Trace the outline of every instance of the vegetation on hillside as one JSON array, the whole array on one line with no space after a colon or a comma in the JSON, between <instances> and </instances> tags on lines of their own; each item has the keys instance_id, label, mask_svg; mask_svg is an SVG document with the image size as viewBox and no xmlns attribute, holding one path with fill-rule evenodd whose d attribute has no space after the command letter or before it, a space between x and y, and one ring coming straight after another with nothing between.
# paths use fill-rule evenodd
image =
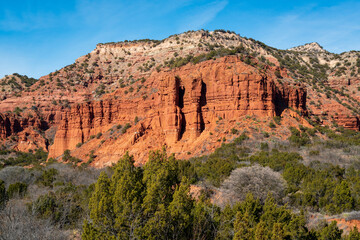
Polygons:
<instances>
[{"instance_id":1,"label":"vegetation on hillside","mask_svg":"<svg viewBox=\"0 0 360 240\"><path fill-rule=\"evenodd\" d=\"M168 156L165 150L151 152L147 163L141 167L134 166L135 159L126 153L116 165L101 172L84 166L78 167L71 161L69 153L64 153L64 160L68 164L56 164L44 161L48 155L40 150L30 153L24 153L1 150L2 158L13 157L12 162L4 165L0 172L0 230L19 237L32 227L27 220L32 219L34 226L44 225L33 232L34 236L56 232L57 239L68 238L66 230L77 228L83 239L287 239L356 239L359 235L356 229L345 235L334 223L322 222L310 227L308 217L310 213L336 214L360 210L360 169L356 163L346 167L317 161L306 164L300 151L320 143L324 152L328 148L346 149L359 144L356 140L358 136L355 132L342 130L336 133L326 128L310 129L302 126L299 130L293 129L288 145L277 146L261 144L260 150L249 148L247 135L243 133L231 143L224 144L212 154L187 160L176 160L173 155ZM317 142L316 131L329 135L329 140ZM22 230L13 230L17 221L24 225ZM14 214L14 221L6 221L7 214ZM194 186L200 187L198 192L191 190ZM313 150L313 155L321 154ZM23 168L30 164L33 168ZM306 137L306 141L298 140Z\"/></svg>"},{"instance_id":2,"label":"vegetation on hillside","mask_svg":"<svg viewBox=\"0 0 360 240\"><path fill-rule=\"evenodd\" d=\"M62 164L47 159L47 153L41 149L28 153L0 148L0 239L69 239L71 234L84 239L360 239L360 235L356 227L349 233L340 231L336 224L323 221L314 225L308 223L312 214L333 215L360 210L360 172L359 159L360 133L336 126L326 127L321 126L324 120L334 121L334 117L324 113L316 117L309 110L309 121L314 127L291 127L289 139L276 142L267 131L262 133L268 142L257 142L235 128L231 129L231 134L239 136L230 143L224 143L211 154L192 158L188 160L178 160L164 150L151 152L147 163L142 166L134 166L135 159L127 153L114 166L99 170L89 167L96 157L93 150L89 151L87 163L80 164L82 160L71 156L70 150L65 150L61 158ZM336 89L328 84L329 76L341 77L360 73L360 57L353 61L339 62L332 66L313 54L275 49L252 39L243 38L234 45L219 44L215 40L235 41L235 33L219 29L210 34L209 31L201 31L203 39L193 44L198 50L188 55L182 52L184 43L190 43L179 35L160 41L146 39L116 44L144 43L145 47L154 47L167 41L177 47L170 57L137 61L129 50L120 51L122 55L101 59L98 51L87 55L75 63L52 73L35 84L39 80L16 74L5 78L0 84L5 92L5 88L18 91L29 90L32 85L54 91L49 87L52 82L55 90L61 90L60 98L51 100L52 104L64 108L70 107L70 101L62 98L64 90L76 92L81 87L88 88L91 83L93 97L100 98L118 88L127 96L139 93L145 99L158 90L147 88L146 77L152 70L161 71L163 67L171 69L235 54L245 63L262 72L272 68L280 84L286 81L310 85L314 95L334 100L356 115L360 113L360 102L351 96L346 88ZM133 122L115 126L108 131L117 137L127 132L132 125L139 124L140 117L135 117ZM266 125L273 130L278 130L282 118L276 117ZM91 136L89 141L104 138L108 133L99 133ZM15 107L13 113L20 118L26 108ZM323 103L314 101L307 105L319 109ZM341 59L340 55L326 53L331 60ZM34 97L32 110L40 111ZM292 80L284 77L285 68ZM87 143L80 142L78 148Z\"/></svg>"},{"instance_id":3,"label":"vegetation on hillside","mask_svg":"<svg viewBox=\"0 0 360 240\"><path fill-rule=\"evenodd\" d=\"M7 76L0 82L0 86L2 86L5 91L4 87L6 86L10 86L12 91L17 90L17 91L21 91L26 89L30 87L38 81L38 79L32 78L25 75L21 75L17 73L14 73L13 75Z\"/></svg>"},{"instance_id":4,"label":"vegetation on hillside","mask_svg":"<svg viewBox=\"0 0 360 240\"><path fill-rule=\"evenodd\" d=\"M244 201L236 203L232 206L228 205L222 209L210 202L207 193L203 191L198 200L191 199L189 180L185 177L181 167L181 162L176 161L173 156L167 157L165 152L156 151L151 154L148 161L143 168L135 167L133 158L126 154L114 167L114 173L110 179L106 174L101 174L97 182L89 204L90 212L90 221L84 221L82 239L330 239L340 239L342 231L333 224L325 224L317 230L309 230L306 226L306 222L303 213L295 214L285 206L279 206L271 194L263 201L256 199L250 192Z\"/></svg>"}]
</instances>

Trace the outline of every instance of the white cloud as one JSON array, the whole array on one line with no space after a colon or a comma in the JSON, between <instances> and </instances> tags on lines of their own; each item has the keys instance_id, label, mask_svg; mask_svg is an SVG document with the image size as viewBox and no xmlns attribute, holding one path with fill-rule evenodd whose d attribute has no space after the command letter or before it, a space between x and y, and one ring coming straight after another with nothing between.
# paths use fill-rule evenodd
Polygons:
<instances>
[{"instance_id":1,"label":"white cloud","mask_svg":"<svg viewBox=\"0 0 360 240\"><path fill-rule=\"evenodd\" d=\"M339 52L355 48L360 49L360 44L354 41L355 36L358 36L360 27L360 16L356 10L360 8L360 3L347 2L327 7L320 7L313 5L309 6L306 8L286 13L280 16L273 18L272 24L266 24L266 29L264 29L264 39L268 44L283 48L289 48L294 46L290 44L298 45L310 42L317 41L329 51Z\"/></svg>"},{"instance_id":2,"label":"white cloud","mask_svg":"<svg viewBox=\"0 0 360 240\"><path fill-rule=\"evenodd\" d=\"M196 8L192 11L190 16L182 22L180 27L179 32L182 32L188 30L195 30L203 27L208 23L212 21L223 9L227 6L228 2L227 0L222 0L224 1L215 1L202 6Z\"/></svg>"}]
</instances>

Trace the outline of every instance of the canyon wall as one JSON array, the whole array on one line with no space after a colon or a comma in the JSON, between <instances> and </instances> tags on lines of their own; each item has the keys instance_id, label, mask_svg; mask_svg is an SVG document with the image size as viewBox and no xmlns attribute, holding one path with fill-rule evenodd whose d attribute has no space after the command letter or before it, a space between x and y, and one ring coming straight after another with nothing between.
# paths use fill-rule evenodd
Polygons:
<instances>
[{"instance_id":1,"label":"canyon wall","mask_svg":"<svg viewBox=\"0 0 360 240\"><path fill-rule=\"evenodd\" d=\"M14 134L17 134L30 127L41 130L44 130L48 128L47 123L46 121L43 121L37 117L22 117L12 113L1 113L0 116L0 139L4 139Z\"/></svg>"},{"instance_id":2,"label":"canyon wall","mask_svg":"<svg viewBox=\"0 0 360 240\"><path fill-rule=\"evenodd\" d=\"M5 139L8 137L12 136L12 141L11 145L15 144L14 149L21 151L27 151L36 149L41 148L47 152L49 143L45 136L40 133L48 128L48 125L46 121L41 120L38 116L34 117L23 117L19 115L12 113L2 113L0 116L0 139Z\"/></svg>"},{"instance_id":3,"label":"canyon wall","mask_svg":"<svg viewBox=\"0 0 360 240\"><path fill-rule=\"evenodd\" d=\"M235 120L242 116L249 115L259 117L267 116L272 117L280 114L287 108L292 108L306 115L306 90L299 85L282 84L275 82L275 76L270 72L261 72L255 68L242 62L238 57L232 56L204 62L194 65L189 64L179 69L153 73L144 84L148 88L154 89L153 94L146 99L138 98L127 99L119 93L115 92L114 97L101 101L96 101L75 105L69 110L64 112L55 137L54 143L50 149L49 157L58 157L67 149L72 150L76 149L76 145L88 141L91 136L99 133L103 133L118 124L133 123L136 116L141 121L121 137L131 139L115 144L111 147L124 149L130 148L132 144L145 135L153 136L152 142L154 146L165 144L170 146L180 142L193 143L206 130L210 129L213 123L220 119ZM148 151L149 146L139 147L136 151Z\"/></svg>"}]
</instances>

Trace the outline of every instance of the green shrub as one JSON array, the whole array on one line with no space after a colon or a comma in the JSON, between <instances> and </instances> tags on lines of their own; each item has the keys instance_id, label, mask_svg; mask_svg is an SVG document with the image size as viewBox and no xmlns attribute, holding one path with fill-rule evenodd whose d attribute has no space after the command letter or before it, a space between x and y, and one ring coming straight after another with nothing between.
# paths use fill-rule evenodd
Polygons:
<instances>
[{"instance_id":1,"label":"green shrub","mask_svg":"<svg viewBox=\"0 0 360 240\"><path fill-rule=\"evenodd\" d=\"M71 156L70 151L69 149L68 149L64 151L63 155L62 160L66 162L67 161L69 160Z\"/></svg>"},{"instance_id":2,"label":"green shrub","mask_svg":"<svg viewBox=\"0 0 360 240\"><path fill-rule=\"evenodd\" d=\"M53 187L53 183L56 179L56 177L58 174L58 170L54 169L55 168L51 168L48 170L44 170L42 174L37 180L38 183L40 183L45 186L52 187Z\"/></svg>"},{"instance_id":3,"label":"green shrub","mask_svg":"<svg viewBox=\"0 0 360 240\"><path fill-rule=\"evenodd\" d=\"M264 137L265 138L271 137L270 136L270 134L268 132L264 131L262 133Z\"/></svg>"},{"instance_id":4,"label":"green shrub","mask_svg":"<svg viewBox=\"0 0 360 240\"><path fill-rule=\"evenodd\" d=\"M15 182L17 183L11 184L9 186L7 192L7 196L10 198L16 197L17 196L22 197L26 194L28 186L27 184L19 182Z\"/></svg>"},{"instance_id":5,"label":"green shrub","mask_svg":"<svg viewBox=\"0 0 360 240\"><path fill-rule=\"evenodd\" d=\"M281 117L279 116L275 116L273 119L274 121L277 125L281 125Z\"/></svg>"},{"instance_id":6,"label":"green shrub","mask_svg":"<svg viewBox=\"0 0 360 240\"><path fill-rule=\"evenodd\" d=\"M266 151L269 150L269 146L268 143L265 142L260 144L260 148L262 151Z\"/></svg>"},{"instance_id":7,"label":"green shrub","mask_svg":"<svg viewBox=\"0 0 360 240\"><path fill-rule=\"evenodd\" d=\"M279 69L276 69L275 72L274 72L276 77L281 79L282 77L281 73L280 73Z\"/></svg>"},{"instance_id":8,"label":"green shrub","mask_svg":"<svg viewBox=\"0 0 360 240\"><path fill-rule=\"evenodd\" d=\"M131 124L130 123L126 123L124 127L123 127L121 131L123 134L127 132L127 131L131 126Z\"/></svg>"},{"instance_id":9,"label":"green shrub","mask_svg":"<svg viewBox=\"0 0 360 240\"><path fill-rule=\"evenodd\" d=\"M7 193L4 181L2 180L0 180L0 210L2 210L5 206L6 202L8 199Z\"/></svg>"},{"instance_id":10,"label":"green shrub","mask_svg":"<svg viewBox=\"0 0 360 240\"><path fill-rule=\"evenodd\" d=\"M39 197L39 198L32 202L31 207L32 213L36 216L43 219L49 219L53 225L55 225L63 229L75 229L81 227L83 220L88 212L87 207L91 193L93 192L93 184L88 187L82 186L76 186L72 184L68 184L58 188L57 192L50 192L46 194Z\"/></svg>"},{"instance_id":11,"label":"green shrub","mask_svg":"<svg viewBox=\"0 0 360 240\"><path fill-rule=\"evenodd\" d=\"M276 128L276 124L275 126L274 122L271 121L269 124L269 127L272 128Z\"/></svg>"},{"instance_id":12,"label":"green shrub","mask_svg":"<svg viewBox=\"0 0 360 240\"><path fill-rule=\"evenodd\" d=\"M244 131L241 135L234 140L234 143L239 145L243 143L242 142L248 139L249 138Z\"/></svg>"},{"instance_id":13,"label":"green shrub","mask_svg":"<svg viewBox=\"0 0 360 240\"><path fill-rule=\"evenodd\" d=\"M290 127L291 135L289 138L289 141L295 145L298 146L303 146L310 143L311 141L307 133L305 132L301 132L297 129L293 127Z\"/></svg>"},{"instance_id":14,"label":"green shrub","mask_svg":"<svg viewBox=\"0 0 360 240\"><path fill-rule=\"evenodd\" d=\"M56 206L56 198L54 193L50 192L49 194L43 195L38 198L32 205L32 211L38 216L43 218L47 218L54 215ZM56 218L59 216L53 216Z\"/></svg>"},{"instance_id":15,"label":"green shrub","mask_svg":"<svg viewBox=\"0 0 360 240\"><path fill-rule=\"evenodd\" d=\"M316 156L320 155L320 152L317 150L311 150L310 152L309 150L309 155L312 156Z\"/></svg>"},{"instance_id":16,"label":"green shrub","mask_svg":"<svg viewBox=\"0 0 360 240\"><path fill-rule=\"evenodd\" d=\"M35 150L35 152L15 152L15 157L6 158L2 159L2 166L0 164L0 168L2 167L11 166L24 166L31 165L38 166L42 163L46 162L48 154L47 152L43 151L42 147L39 149Z\"/></svg>"},{"instance_id":17,"label":"green shrub","mask_svg":"<svg viewBox=\"0 0 360 240\"><path fill-rule=\"evenodd\" d=\"M19 114L24 110L20 109L22 108L16 107L13 112L17 115L21 115Z\"/></svg>"}]
</instances>

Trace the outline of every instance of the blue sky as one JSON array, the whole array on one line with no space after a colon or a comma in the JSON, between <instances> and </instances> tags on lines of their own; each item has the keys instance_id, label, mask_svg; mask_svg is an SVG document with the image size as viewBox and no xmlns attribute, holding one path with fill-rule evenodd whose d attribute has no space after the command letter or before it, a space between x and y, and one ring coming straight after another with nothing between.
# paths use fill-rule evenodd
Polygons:
<instances>
[{"instance_id":1,"label":"blue sky","mask_svg":"<svg viewBox=\"0 0 360 240\"><path fill-rule=\"evenodd\" d=\"M233 30L241 35L259 40L271 46L283 49L315 41L320 43L327 50L338 53L351 50L360 50L360 1L277 1L189 0L165 1L155 0L151 1L139 0L60 0L0 0L0 77L15 72L37 78L71 63L80 56L92 51L98 42L106 42L138 39L142 38L161 39L173 34L190 30L207 29L211 30L218 29Z\"/></svg>"}]
</instances>

